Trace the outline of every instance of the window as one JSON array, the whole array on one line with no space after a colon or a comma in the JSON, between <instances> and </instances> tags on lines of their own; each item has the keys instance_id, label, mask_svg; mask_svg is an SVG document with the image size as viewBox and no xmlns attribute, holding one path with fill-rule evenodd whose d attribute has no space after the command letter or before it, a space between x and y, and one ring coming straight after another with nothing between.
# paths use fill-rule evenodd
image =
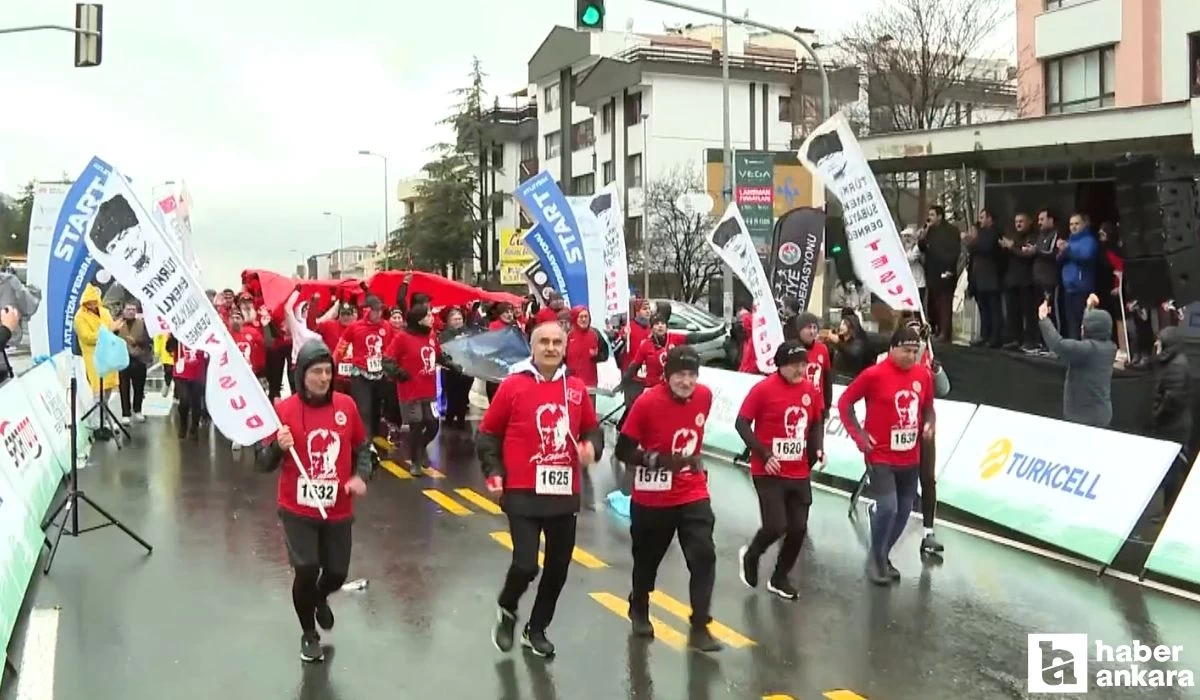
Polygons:
<instances>
[{"instance_id":1,"label":"window","mask_svg":"<svg viewBox=\"0 0 1200 700\"><path fill-rule=\"evenodd\" d=\"M625 169L626 179L626 186L630 188L640 188L642 185L642 158L640 154L638 154L627 157Z\"/></svg>"},{"instance_id":2,"label":"window","mask_svg":"<svg viewBox=\"0 0 1200 700\"><path fill-rule=\"evenodd\" d=\"M602 166L602 173L603 185L606 185L611 182L615 181L615 163L612 161L605 161Z\"/></svg>"},{"instance_id":3,"label":"window","mask_svg":"<svg viewBox=\"0 0 1200 700\"><path fill-rule=\"evenodd\" d=\"M574 177L571 184L572 192L575 196L580 196L591 195L595 193L594 174L590 173L588 174Z\"/></svg>"},{"instance_id":4,"label":"window","mask_svg":"<svg viewBox=\"0 0 1200 700\"><path fill-rule=\"evenodd\" d=\"M504 146L501 144L493 144L491 155L490 154L491 165L494 169L503 170L504 166Z\"/></svg>"},{"instance_id":5,"label":"window","mask_svg":"<svg viewBox=\"0 0 1200 700\"><path fill-rule=\"evenodd\" d=\"M625 101L625 122L626 126L632 126L641 122L642 108L642 93L631 94Z\"/></svg>"},{"instance_id":6,"label":"window","mask_svg":"<svg viewBox=\"0 0 1200 700\"><path fill-rule=\"evenodd\" d=\"M555 84L544 89L544 112L548 113L558 110L561 100L561 84Z\"/></svg>"},{"instance_id":7,"label":"window","mask_svg":"<svg viewBox=\"0 0 1200 700\"><path fill-rule=\"evenodd\" d=\"M534 223L533 221L526 212L523 207L519 207L518 212L519 228L523 230L527 230L533 227Z\"/></svg>"},{"instance_id":8,"label":"window","mask_svg":"<svg viewBox=\"0 0 1200 700\"><path fill-rule=\"evenodd\" d=\"M1052 10L1064 8L1090 1L1091 0L1046 0L1045 4L1046 10Z\"/></svg>"},{"instance_id":9,"label":"window","mask_svg":"<svg viewBox=\"0 0 1200 700\"><path fill-rule=\"evenodd\" d=\"M642 225L642 217L626 217L626 244L628 248L639 249L641 246L643 226Z\"/></svg>"},{"instance_id":10,"label":"window","mask_svg":"<svg viewBox=\"0 0 1200 700\"><path fill-rule=\"evenodd\" d=\"M572 151L579 151L593 146L595 142L594 135L594 121L590 118L572 125Z\"/></svg>"},{"instance_id":11,"label":"window","mask_svg":"<svg viewBox=\"0 0 1200 700\"><path fill-rule=\"evenodd\" d=\"M505 193L497 192L492 195L491 200L491 208L492 218L495 219L503 218L504 214L504 204L506 199L509 195Z\"/></svg>"},{"instance_id":12,"label":"window","mask_svg":"<svg viewBox=\"0 0 1200 700\"><path fill-rule=\"evenodd\" d=\"M778 97L778 121L788 123L793 122L792 115L791 95L782 95Z\"/></svg>"},{"instance_id":13,"label":"window","mask_svg":"<svg viewBox=\"0 0 1200 700\"><path fill-rule=\"evenodd\" d=\"M520 157L522 161L534 160L538 157L536 145L536 138L532 137L522 141L520 145Z\"/></svg>"},{"instance_id":14,"label":"window","mask_svg":"<svg viewBox=\"0 0 1200 700\"><path fill-rule=\"evenodd\" d=\"M1188 38L1189 43L1190 79L1190 93L1191 97L1200 97L1200 33L1191 33Z\"/></svg>"},{"instance_id":15,"label":"window","mask_svg":"<svg viewBox=\"0 0 1200 700\"><path fill-rule=\"evenodd\" d=\"M1057 114L1077 112L1115 106L1115 51L1112 46L1046 60L1046 114Z\"/></svg>"},{"instance_id":16,"label":"window","mask_svg":"<svg viewBox=\"0 0 1200 700\"><path fill-rule=\"evenodd\" d=\"M558 131L548 134L544 137L546 158L549 159L559 157L561 153L561 132Z\"/></svg>"},{"instance_id":17,"label":"window","mask_svg":"<svg viewBox=\"0 0 1200 700\"><path fill-rule=\"evenodd\" d=\"M611 133L613 129L615 113L615 106L612 102L603 105L601 113L601 134Z\"/></svg>"}]
</instances>

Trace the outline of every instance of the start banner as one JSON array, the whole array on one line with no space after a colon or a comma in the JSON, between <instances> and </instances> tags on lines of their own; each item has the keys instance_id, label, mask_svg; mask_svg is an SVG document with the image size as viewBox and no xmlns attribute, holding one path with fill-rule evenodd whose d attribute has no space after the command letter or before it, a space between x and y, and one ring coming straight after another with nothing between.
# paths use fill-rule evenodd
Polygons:
<instances>
[{"instance_id":1,"label":"start banner","mask_svg":"<svg viewBox=\"0 0 1200 700\"><path fill-rule=\"evenodd\" d=\"M1148 570L1167 575L1183 581L1200 584L1200 479L1194 462L1188 477L1156 540L1145 565Z\"/></svg>"},{"instance_id":2,"label":"start banner","mask_svg":"<svg viewBox=\"0 0 1200 700\"><path fill-rule=\"evenodd\" d=\"M983 405L978 408L938 482L939 501L1096 561L1110 564L1146 507L1180 448L1178 444L1040 417Z\"/></svg>"}]
</instances>

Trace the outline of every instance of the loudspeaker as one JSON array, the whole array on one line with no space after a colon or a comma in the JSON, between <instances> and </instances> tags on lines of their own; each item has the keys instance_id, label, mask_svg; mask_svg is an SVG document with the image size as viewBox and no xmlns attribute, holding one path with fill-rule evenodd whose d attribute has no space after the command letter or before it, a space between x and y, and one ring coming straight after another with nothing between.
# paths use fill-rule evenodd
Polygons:
<instances>
[{"instance_id":1,"label":"loudspeaker","mask_svg":"<svg viewBox=\"0 0 1200 700\"><path fill-rule=\"evenodd\" d=\"M1171 254L1166 257L1168 265L1172 295L1176 306L1184 306L1200 300L1200 247L1193 247Z\"/></svg>"},{"instance_id":2,"label":"loudspeaker","mask_svg":"<svg viewBox=\"0 0 1200 700\"><path fill-rule=\"evenodd\" d=\"M1126 259L1123 280L1127 300L1136 300L1144 306L1157 306L1167 300L1172 298L1173 292L1169 266L1166 257L1159 256L1155 257Z\"/></svg>"}]
</instances>

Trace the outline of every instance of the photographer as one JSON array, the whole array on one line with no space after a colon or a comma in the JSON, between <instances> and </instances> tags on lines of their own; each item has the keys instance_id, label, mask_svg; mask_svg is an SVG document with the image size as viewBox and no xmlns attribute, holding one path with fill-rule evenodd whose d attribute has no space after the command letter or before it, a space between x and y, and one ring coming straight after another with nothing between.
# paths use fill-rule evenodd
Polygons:
<instances>
[{"instance_id":1,"label":"photographer","mask_svg":"<svg viewBox=\"0 0 1200 700\"><path fill-rule=\"evenodd\" d=\"M15 308L7 306L0 310L0 384L14 376L12 368L7 355L7 345L19 329L20 319L20 314Z\"/></svg>"}]
</instances>

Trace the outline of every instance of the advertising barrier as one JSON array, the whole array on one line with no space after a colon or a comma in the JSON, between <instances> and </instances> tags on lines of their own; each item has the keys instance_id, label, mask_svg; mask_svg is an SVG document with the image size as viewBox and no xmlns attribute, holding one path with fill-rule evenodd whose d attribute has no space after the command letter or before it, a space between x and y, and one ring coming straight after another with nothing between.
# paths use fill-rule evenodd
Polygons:
<instances>
[{"instance_id":1,"label":"advertising barrier","mask_svg":"<svg viewBox=\"0 0 1200 700\"><path fill-rule=\"evenodd\" d=\"M1096 561L1110 564L1146 507L1179 449L1179 444L1064 422L983 405L979 407L938 481L939 501Z\"/></svg>"},{"instance_id":2,"label":"advertising barrier","mask_svg":"<svg viewBox=\"0 0 1200 700\"><path fill-rule=\"evenodd\" d=\"M1200 584L1200 511L1200 479L1194 462L1188 477L1155 542L1145 565L1146 569L1185 581Z\"/></svg>"}]
</instances>

